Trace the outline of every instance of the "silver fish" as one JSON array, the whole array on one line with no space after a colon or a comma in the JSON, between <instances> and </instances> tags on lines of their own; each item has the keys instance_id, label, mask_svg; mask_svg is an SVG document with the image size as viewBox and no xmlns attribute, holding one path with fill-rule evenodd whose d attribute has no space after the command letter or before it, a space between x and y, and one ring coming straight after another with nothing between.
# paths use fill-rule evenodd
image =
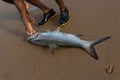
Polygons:
<instances>
[{"instance_id":1,"label":"silver fish","mask_svg":"<svg viewBox=\"0 0 120 80\"><path fill-rule=\"evenodd\" d=\"M48 46L53 54L54 52L54 50L58 47L72 47L81 48L88 53L95 59L97 60L99 59L96 53L96 51L94 47L95 45L108 39L112 37L108 36L98 39L89 41L85 40L81 40L79 37L82 35L76 35L68 33L64 33L59 31L61 29L59 28L56 30L51 30L53 31L47 30L49 31L38 32L29 37L28 36L28 41L35 44L44 46Z\"/></svg>"}]
</instances>

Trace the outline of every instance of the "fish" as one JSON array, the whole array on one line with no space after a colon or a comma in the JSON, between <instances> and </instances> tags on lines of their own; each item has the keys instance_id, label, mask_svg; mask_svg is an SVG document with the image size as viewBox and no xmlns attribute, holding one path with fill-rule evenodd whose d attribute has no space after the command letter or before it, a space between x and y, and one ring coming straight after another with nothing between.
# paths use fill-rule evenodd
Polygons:
<instances>
[{"instance_id":1,"label":"fish","mask_svg":"<svg viewBox=\"0 0 120 80\"><path fill-rule=\"evenodd\" d=\"M94 47L95 47L95 45L100 43L112 37L110 36L106 36L98 39L87 41L89 40L84 40L80 39L80 36L82 36L82 34L74 34L62 32L60 32L60 27L59 27L55 30L49 30L49 29L45 31L37 32L31 36L30 36L26 39L31 43L42 46L48 46L50 50L52 53L53 54L54 54L54 50L57 48L62 47L73 47L80 48L84 50L86 52L96 60L99 60L99 58Z\"/></svg>"}]
</instances>

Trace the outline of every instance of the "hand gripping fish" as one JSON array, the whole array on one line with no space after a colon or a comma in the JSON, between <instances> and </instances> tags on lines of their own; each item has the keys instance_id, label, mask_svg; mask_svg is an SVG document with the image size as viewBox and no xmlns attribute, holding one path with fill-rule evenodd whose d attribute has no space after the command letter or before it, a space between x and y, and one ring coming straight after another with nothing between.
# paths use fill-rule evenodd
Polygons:
<instances>
[{"instance_id":1,"label":"hand gripping fish","mask_svg":"<svg viewBox=\"0 0 120 80\"><path fill-rule=\"evenodd\" d=\"M57 28L59 29L52 31L54 30L48 31L50 30L42 32L38 32L29 37L28 36L28 41L35 44L44 46L48 46L53 54L54 52L54 50L58 47L74 47L83 49L85 51L95 59L97 60L99 59L96 53L94 46L99 43L108 39L112 37L108 36L98 39L89 41L83 40L82 40L78 37L81 35L76 35L68 33L64 33L59 31L60 29L60 27Z\"/></svg>"}]
</instances>

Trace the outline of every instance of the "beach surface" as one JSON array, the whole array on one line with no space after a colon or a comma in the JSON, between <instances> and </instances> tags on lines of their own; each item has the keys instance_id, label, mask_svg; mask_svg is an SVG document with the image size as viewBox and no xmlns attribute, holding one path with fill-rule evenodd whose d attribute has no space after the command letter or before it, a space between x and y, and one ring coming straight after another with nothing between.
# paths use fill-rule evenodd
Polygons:
<instances>
[{"instance_id":1,"label":"beach surface","mask_svg":"<svg viewBox=\"0 0 120 80\"><path fill-rule=\"evenodd\" d=\"M119 36L120 30L120 0L64 0L64 1L69 9L71 14L71 18L69 22L65 27L61 28L61 31L64 32L76 34L82 33L84 35L80 38L86 40L92 40L106 36L111 36L112 38L106 41L95 46L99 59L98 61L94 59L81 49L77 48L63 48L57 49L56 48L55 53L53 56L47 47L37 46L32 44L27 41L27 37L25 32L24 29L24 25L21 20L20 16L17 10L14 5L9 4L2 1L0 1L0 80L120 80L120 34ZM54 9L58 14L54 19L47 24L39 27L36 26L38 25L34 25L34 27L37 31L41 31L45 29L56 29L59 25L59 14L60 14L58 5L56 4L54 0L53 1L45 0L40 0L43 1L49 7ZM34 16L37 22L42 19L42 11L38 9L38 10L29 13L33 16ZM112 66L114 70L110 73L106 73L106 66Z\"/></svg>"}]
</instances>

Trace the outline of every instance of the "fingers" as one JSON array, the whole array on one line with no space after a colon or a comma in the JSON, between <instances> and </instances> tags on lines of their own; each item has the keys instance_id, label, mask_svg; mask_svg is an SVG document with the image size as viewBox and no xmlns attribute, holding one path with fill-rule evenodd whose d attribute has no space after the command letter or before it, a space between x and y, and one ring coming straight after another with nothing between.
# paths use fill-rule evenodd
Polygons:
<instances>
[{"instance_id":1,"label":"fingers","mask_svg":"<svg viewBox=\"0 0 120 80\"><path fill-rule=\"evenodd\" d=\"M33 29L34 30L29 30L25 31L27 32L27 35L31 36L32 35L37 32L37 31Z\"/></svg>"}]
</instances>

